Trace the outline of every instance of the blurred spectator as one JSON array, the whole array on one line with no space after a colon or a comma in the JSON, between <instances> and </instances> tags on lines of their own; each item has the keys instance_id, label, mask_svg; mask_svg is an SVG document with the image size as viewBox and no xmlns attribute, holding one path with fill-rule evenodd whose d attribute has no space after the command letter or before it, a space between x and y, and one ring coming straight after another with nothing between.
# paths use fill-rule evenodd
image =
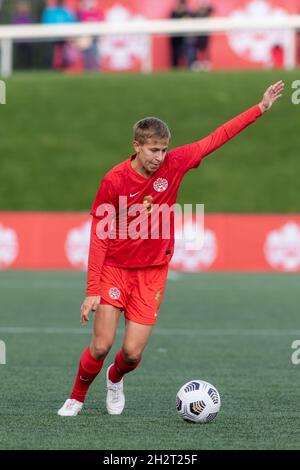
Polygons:
<instances>
[{"instance_id":1,"label":"blurred spectator","mask_svg":"<svg viewBox=\"0 0 300 470\"><path fill-rule=\"evenodd\" d=\"M182 63L191 62L189 59L191 49L190 48L190 39L183 36L171 36L171 51L172 67L179 67ZM171 13L170 16L171 19L175 19L190 18L192 14L188 8L186 0L177 0L177 3Z\"/></svg>"},{"instance_id":2,"label":"blurred spectator","mask_svg":"<svg viewBox=\"0 0 300 470\"><path fill-rule=\"evenodd\" d=\"M74 14L65 4L65 0L56 0L56 4L53 6L46 6L43 12L42 17L42 23L46 24L61 23L68 23L76 21L76 18Z\"/></svg>"},{"instance_id":3,"label":"blurred spectator","mask_svg":"<svg viewBox=\"0 0 300 470\"><path fill-rule=\"evenodd\" d=\"M12 23L17 25L18 24L22 25L23 24L31 24L33 23L33 19L31 14L30 7L29 3L25 0L19 0L16 5L16 8L15 13L13 17Z\"/></svg>"},{"instance_id":4,"label":"blurred spectator","mask_svg":"<svg viewBox=\"0 0 300 470\"><path fill-rule=\"evenodd\" d=\"M282 69L284 66L284 50L283 46L279 44L275 44L272 48L271 50L271 54L272 68L277 69Z\"/></svg>"},{"instance_id":5,"label":"blurred spectator","mask_svg":"<svg viewBox=\"0 0 300 470\"><path fill-rule=\"evenodd\" d=\"M15 44L18 66L22 69L26 69L32 66L32 44L27 42L23 42L16 41ZM15 12L12 19L12 24L19 25L27 25L33 23L33 18L31 14L30 6L28 2L24 0L17 1Z\"/></svg>"},{"instance_id":6,"label":"blurred spectator","mask_svg":"<svg viewBox=\"0 0 300 470\"><path fill-rule=\"evenodd\" d=\"M104 19L104 15L103 11L99 8L97 0L81 0L80 5L79 17L80 21L85 22L89 22L87 21L94 22L103 21Z\"/></svg>"},{"instance_id":7,"label":"blurred spectator","mask_svg":"<svg viewBox=\"0 0 300 470\"><path fill-rule=\"evenodd\" d=\"M300 64L300 33L298 30L296 33L296 64L299 68Z\"/></svg>"},{"instance_id":8,"label":"blurred spectator","mask_svg":"<svg viewBox=\"0 0 300 470\"><path fill-rule=\"evenodd\" d=\"M88 37L86 38L82 38L79 42L79 46L82 50L84 62L84 66L86 70L94 71L100 69L100 57L97 37L92 38ZM104 15L103 11L99 8L97 0L82 0L80 3L79 18L81 22L99 22L104 20Z\"/></svg>"},{"instance_id":9,"label":"blurred spectator","mask_svg":"<svg viewBox=\"0 0 300 470\"><path fill-rule=\"evenodd\" d=\"M196 37L194 64L193 62L192 67L195 70L209 70L211 61L210 56L210 38L208 34L207 34ZM193 14L193 17L198 18L207 18L212 15L213 9L211 5L205 2L201 2L196 10Z\"/></svg>"},{"instance_id":10,"label":"blurred spectator","mask_svg":"<svg viewBox=\"0 0 300 470\"><path fill-rule=\"evenodd\" d=\"M71 23L76 21L75 15L65 4L65 0L56 0L56 4L53 6L47 6L44 10L42 16L42 23L47 24L52 24ZM51 50L50 50L52 66L55 69L63 69L68 61L68 49L66 41L58 41L51 45Z\"/></svg>"}]
</instances>

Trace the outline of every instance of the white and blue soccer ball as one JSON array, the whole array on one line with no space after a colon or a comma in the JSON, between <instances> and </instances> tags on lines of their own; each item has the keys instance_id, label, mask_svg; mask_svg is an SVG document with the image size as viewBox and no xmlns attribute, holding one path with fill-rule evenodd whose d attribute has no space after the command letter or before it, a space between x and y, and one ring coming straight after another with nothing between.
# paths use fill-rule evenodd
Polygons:
<instances>
[{"instance_id":1,"label":"white and blue soccer ball","mask_svg":"<svg viewBox=\"0 0 300 470\"><path fill-rule=\"evenodd\" d=\"M182 386L178 392L176 398L176 406L178 415L185 420L191 422L205 424L215 419L220 409L221 401L219 393L215 386L203 380L191 380Z\"/></svg>"}]
</instances>

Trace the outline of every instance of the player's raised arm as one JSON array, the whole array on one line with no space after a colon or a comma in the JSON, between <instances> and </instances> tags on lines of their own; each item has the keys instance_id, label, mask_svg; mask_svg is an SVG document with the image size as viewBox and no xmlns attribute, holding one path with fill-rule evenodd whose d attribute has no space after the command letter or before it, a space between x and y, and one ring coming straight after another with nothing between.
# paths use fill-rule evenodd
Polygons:
<instances>
[{"instance_id":1,"label":"player's raised arm","mask_svg":"<svg viewBox=\"0 0 300 470\"><path fill-rule=\"evenodd\" d=\"M268 87L259 103L253 106L222 125L215 130L208 136L198 141L172 150L170 153L173 159L174 163L177 161L178 167L181 172L185 173L191 169L198 167L202 159L213 152L231 139L251 124L255 122L264 112L271 108L274 102L278 100L282 95L284 84L281 80Z\"/></svg>"}]
</instances>

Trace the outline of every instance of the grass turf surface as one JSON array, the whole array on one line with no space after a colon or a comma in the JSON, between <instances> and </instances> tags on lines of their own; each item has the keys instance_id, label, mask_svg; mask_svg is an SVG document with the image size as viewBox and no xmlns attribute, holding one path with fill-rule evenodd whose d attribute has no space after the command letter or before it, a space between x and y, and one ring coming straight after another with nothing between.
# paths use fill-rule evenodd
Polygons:
<instances>
[{"instance_id":1,"label":"grass turf surface","mask_svg":"<svg viewBox=\"0 0 300 470\"><path fill-rule=\"evenodd\" d=\"M282 78L287 83L283 98L261 119L205 160L198 170L191 171L186 177L179 194L179 203L204 203L206 212L300 212L298 175L300 170L298 129L299 107L291 103L292 81L299 78L299 71L245 71L247 72L207 73L175 72L150 75L110 75L106 74L71 76L41 73L17 74L7 80L7 104L0 107L1 172L0 177L0 210L89 210L101 179L112 166L124 160L133 152L131 144L131 127L137 120L148 115L156 115L167 121L171 128L173 137L170 147L176 147L205 137L217 127L258 102L267 86Z\"/></svg>"},{"instance_id":2,"label":"grass turf surface","mask_svg":"<svg viewBox=\"0 0 300 470\"><path fill-rule=\"evenodd\" d=\"M84 329L78 323L78 312L84 291L84 275L80 273L63 273L1 272L0 279L1 313L0 338L5 341L7 349L7 364L0 366L1 400L0 407L0 449L173 449L299 449L300 441L298 390L300 386L299 368L291 363L291 342L300 337L298 303L300 275L282 274L204 274L180 275L169 281L158 324L155 328L141 365L135 372L125 378L126 407L122 416L107 416L105 409L105 374L100 375L90 389L82 415L71 419L58 417L56 413L70 391L77 369L78 360L82 350L89 343L91 325ZM218 418L208 425L191 425L178 418L175 409L175 394L182 384L189 380L198 378L210 381L218 388L222 399L222 406ZM121 343L123 320L118 335L105 365L110 364Z\"/></svg>"}]
</instances>

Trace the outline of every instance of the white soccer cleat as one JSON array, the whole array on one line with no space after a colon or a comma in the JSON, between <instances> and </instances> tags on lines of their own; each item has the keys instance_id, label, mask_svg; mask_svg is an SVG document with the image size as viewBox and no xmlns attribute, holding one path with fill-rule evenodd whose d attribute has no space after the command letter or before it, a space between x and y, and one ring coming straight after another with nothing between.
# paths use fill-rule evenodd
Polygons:
<instances>
[{"instance_id":1,"label":"white soccer cleat","mask_svg":"<svg viewBox=\"0 0 300 470\"><path fill-rule=\"evenodd\" d=\"M67 399L62 407L58 410L57 414L60 416L75 416L79 414L83 406L83 403L75 399Z\"/></svg>"},{"instance_id":2,"label":"white soccer cleat","mask_svg":"<svg viewBox=\"0 0 300 470\"><path fill-rule=\"evenodd\" d=\"M117 415L121 414L124 408L125 404L125 397L123 391L123 378L120 382L114 383L110 381L108 376L111 365L107 370L106 377L107 375L107 390L106 405L108 414L113 415Z\"/></svg>"}]
</instances>

